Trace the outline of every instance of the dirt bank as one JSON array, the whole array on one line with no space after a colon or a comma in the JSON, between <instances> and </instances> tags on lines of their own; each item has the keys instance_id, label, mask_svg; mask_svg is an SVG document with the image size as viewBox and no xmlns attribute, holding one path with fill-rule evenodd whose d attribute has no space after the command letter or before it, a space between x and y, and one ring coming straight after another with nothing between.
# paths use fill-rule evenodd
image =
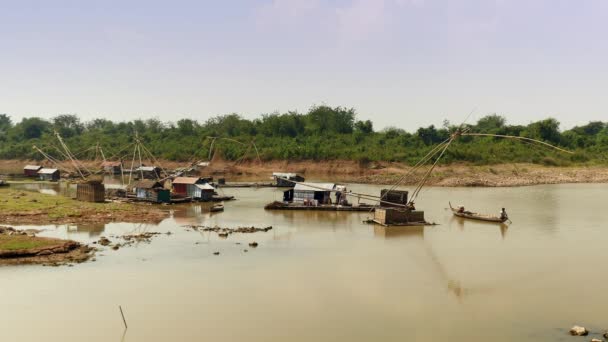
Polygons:
<instances>
[{"instance_id":1,"label":"dirt bank","mask_svg":"<svg viewBox=\"0 0 608 342\"><path fill-rule=\"evenodd\" d=\"M169 212L146 204L104 203L95 203L81 202L60 196L48 195L34 192L16 191L9 188L0 188L0 222L7 224L35 224L39 225L48 224L83 223L131 222L158 223L169 216Z\"/></svg>"},{"instance_id":2,"label":"dirt bank","mask_svg":"<svg viewBox=\"0 0 608 342\"><path fill-rule=\"evenodd\" d=\"M438 166L433 172L427 184L437 186L450 186L469 187L473 186L496 187L521 186L528 185L574 183L603 183L608 182L608 167L604 166L549 167L532 164L503 164L486 166L458 165ZM310 180L328 180L355 183L378 184L393 184L405 175L408 175L402 184L407 185L417 184L425 170L422 169L409 176L411 167L398 163L389 163L385 162L364 164L352 161L327 161L323 162L301 161L297 162L275 161L261 164L257 163L250 163L233 166L215 165L206 172L221 174L222 169L227 178L233 177L245 180L260 180L268 179L271 174L276 171L295 172L300 173Z\"/></svg>"},{"instance_id":3,"label":"dirt bank","mask_svg":"<svg viewBox=\"0 0 608 342\"><path fill-rule=\"evenodd\" d=\"M41 237L37 237L34 232L16 230L10 227L0 227L0 265L9 265L40 264L52 266L84 262L93 256L94 249L74 241Z\"/></svg>"}]
</instances>

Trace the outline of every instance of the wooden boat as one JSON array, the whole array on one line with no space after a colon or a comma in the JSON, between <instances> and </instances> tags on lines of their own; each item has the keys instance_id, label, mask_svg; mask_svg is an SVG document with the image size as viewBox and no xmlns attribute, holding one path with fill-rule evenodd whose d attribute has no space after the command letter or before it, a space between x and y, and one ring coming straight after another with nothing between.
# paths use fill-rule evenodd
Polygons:
<instances>
[{"instance_id":1,"label":"wooden boat","mask_svg":"<svg viewBox=\"0 0 608 342\"><path fill-rule=\"evenodd\" d=\"M460 212L458 208L453 208L449 202L450 208L455 216L464 218L488 222L499 223L503 223L509 220L508 218L503 218L496 216L483 214L467 211Z\"/></svg>"},{"instance_id":2,"label":"wooden boat","mask_svg":"<svg viewBox=\"0 0 608 342\"><path fill-rule=\"evenodd\" d=\"M210 212L220 212L224 211L224 205L222 204L215 204L210 208Z\"/></svg>"}]
</instances>

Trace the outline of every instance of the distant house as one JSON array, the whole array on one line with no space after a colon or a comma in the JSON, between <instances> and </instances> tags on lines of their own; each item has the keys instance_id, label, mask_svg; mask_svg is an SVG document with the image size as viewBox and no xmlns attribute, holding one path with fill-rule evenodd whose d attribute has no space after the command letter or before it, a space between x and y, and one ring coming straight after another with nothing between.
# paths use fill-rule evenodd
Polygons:
<instances>
[{"instance_id":1,"label":"distant house","mask_svg":"<svg viewBox=\"0 0 608 342\"><path fill-rule=\"evenodd\" d=\"M194 198L195 192L199 189L195 186L198 185L207 184L206 180L201 178L195 177L178 177L173 180L172 184L173 188L173 193Z\"/></svg>"},{"instance_id":2,"label":"distant house","mask_svg":"<svg viewBox=\"0 0 608 342\"><path fill-rule=\"evenodd\" d=\"M304 182L305 178L295 173L274 172L273 177L278 187L294 187L296 183L293 182Z\"/></svg>"},{"instance_id":3,"label":"distant house","mask_svg":"<svg viewBox=\"0 0 608 342\"><path fill-rule=\"evenodd\" d=\"M202 201L211 201L215 192L215 188L211 185L207 183L208 184L196 184L195 187L196 187L193 196L194 199Z\"/></svg>"},{"instance_id":4,"label":"distant house","mask_svg":"<svg viewBox=\"0 0 608 342\"><path fill-rule=\"evenodd\" d=\"M152 180L140 180L134 184L134 191L137 199L150 202L157 203L170 203L171 201L170 191L168 189L164 189L162 184L160 182Z\"/></svg>"},{"instance_id":5,"label":"distant house","mask_svg":"<svg viewBox=\"0 0 608 342\"><path fill-rule=\"evenodd\" d=\"M39 179L43 181L59 181L60 177L60 173L58 169L47 168L43 168L38 171L38 173Z\"/></svg>"},{"instance_id":6,"label":"distant house","mask_svg":"<svg viewBox=\"0 0 608 342\"><path fill-rule=\"evenodd\" d=\"M134 174L137 175L143 175L144 180L145 179L158 179L160 178L161 170L159 167L153 166L140 166L134 170Z\"/></svg>"},{"instance_id":7,"label":"distant house","mask_svg":"<svg viewBox=\"0 0 608 342\"><path fill-rule=\"evenodd\" d=\"M104 161L101 166L104 172L105 173L115 175L120 174L123 167L122 162L118 161Z\"/></svg>"},{"instance_id":8,"label":"distant house","mask_svg":"<svg viewBox=\"0 0 608 342\"><path fill-rule=\"evenodd\" d=\"M42 166L36 165L27 165L23 168L24 176L29 177L38 177L38 170L39 172L41 168L42 170Z\"/></svg>"},{"instance_id":9,"label":"distant house","mask_svg":"<svg viewBox=\"0 0 608 342\"><path fill-rule=\"evenodd\" d=\"M332 183L300 183L295 185L294 189L288 190L284 192L284 201L289 202L311 202L316 200L318 204L326 204L331 202L331 193L336 187L336 185Z\"/></svg>"}]
</instances>

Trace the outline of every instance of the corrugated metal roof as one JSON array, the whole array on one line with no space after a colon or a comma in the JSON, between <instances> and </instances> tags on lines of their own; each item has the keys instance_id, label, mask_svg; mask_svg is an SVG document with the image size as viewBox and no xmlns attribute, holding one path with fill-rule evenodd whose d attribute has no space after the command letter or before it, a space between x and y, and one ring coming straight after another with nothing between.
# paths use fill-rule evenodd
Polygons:
<instances>
[{"instance_id":1,"label":"corrugated metal roof","mask_svg":"<svg viewBox=\"0 0 608 342\"><path fill-rule=\"evenodd\" d=\"M42 168L41 166L35 165L27 165L22 169L27 170L31 170L36 171Z\"/></svg>"},{"instance_id":2,"label":"corrugated metal roof","mask_svg":"<svg viewBox=\"0 0 608 342\"><path fill-rule=\"evenodd\" d=\"M277 172L273 172L272 176L273 175L275 177L288 178L295 177L298 175L295 173Z\"/></svg>"},{"instance_id":3,"label":"corrugated metal roof","mask_svg":"<svg viewBox=\"0 0 608 342\"><path fill-rule=\"evenodd\" d=\"M331 191L334 189L335 185L334 183L299 183L294 186L294 191Z\"/></svg>"},{"instance_id":4,"label":"corrugated metal roof","mask_svg":"<svg viewBox=\"0 0 608 342\"><path fill-rule=\"evenodd\" d=\"M173 181L172 183L175 184L195 184L200 181L200 178L194 177L176 177Z\"/></svg>"},{"instance_id":5,"label":"corrugated metal roof","mask_svg":"<svg viewBox=\"0 0 608 342\"><path fill-rule=\"evenodd\" d=\"M152 172L157 170L157 167L153 166L141 166L143 167L139 167L135 170L140 171Z\"/></svg>"},{"instance_id":6,"label":"corrugated metal roof","mask_svg":"<svg viewBox=\"0 0 608 342\"><path fill-rule=\"evenodd\" d=\"M39 174L52 174L59 171L58 170L58 169L47 168L43 168L38 171Z\"/></svg>"},{"instance_id":7,"label":"corrugated metal roof","mask_svg":"<svg viewBox=\"0 0 608 342\"><path fill-rule=\"evenodd\" d=\"M215 188L209 184L196 184L196 187L202 190L215 190Z\"/></svg>"}]
</instances>

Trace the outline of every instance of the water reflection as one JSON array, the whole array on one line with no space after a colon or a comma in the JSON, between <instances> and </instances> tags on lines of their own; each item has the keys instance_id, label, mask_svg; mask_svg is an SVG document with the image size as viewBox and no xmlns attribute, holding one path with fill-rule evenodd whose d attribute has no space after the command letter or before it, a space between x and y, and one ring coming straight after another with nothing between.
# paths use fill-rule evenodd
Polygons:
<instances>
[{"instance_id":1,"label":"water reflection","mask_svg":"<svg viewBox=\"0 0 608 342\"><path fill-rule=\"evenodd\" d=\"M389 226L387 227L379 225L374 225L374 236L384 238L395 238L424 239L424 226Z\"/></svg>"},{"instance_id":2,"label":"water reflection","mask_svg":"<svg viewBox=\"0 0 608 342\"><path fill-rule=\"evenodd\" d=\"M106 225L101 223L92 223L88 224L68 225L66 228L67 232L71 234L77 233L78 234L84 234L90 237L96 237L101 235L104 231Z\"/></svg>"},{"instance_id":3,"label":"water reflection","mask_svg":"<svg viewBox=\"0 0 608 342\"><path fill-rule=\"evenodd\" d=\"M489 231L494 231L497 227L502 239L505 239L508 230L510 225L503 223L496 223L480 221L473 220L455 216L452 216L448 222L448 226L452 226L455 225L459 231L464 232L466 227L474 229L483 229Z\"/></svg>"}]
</instances>

